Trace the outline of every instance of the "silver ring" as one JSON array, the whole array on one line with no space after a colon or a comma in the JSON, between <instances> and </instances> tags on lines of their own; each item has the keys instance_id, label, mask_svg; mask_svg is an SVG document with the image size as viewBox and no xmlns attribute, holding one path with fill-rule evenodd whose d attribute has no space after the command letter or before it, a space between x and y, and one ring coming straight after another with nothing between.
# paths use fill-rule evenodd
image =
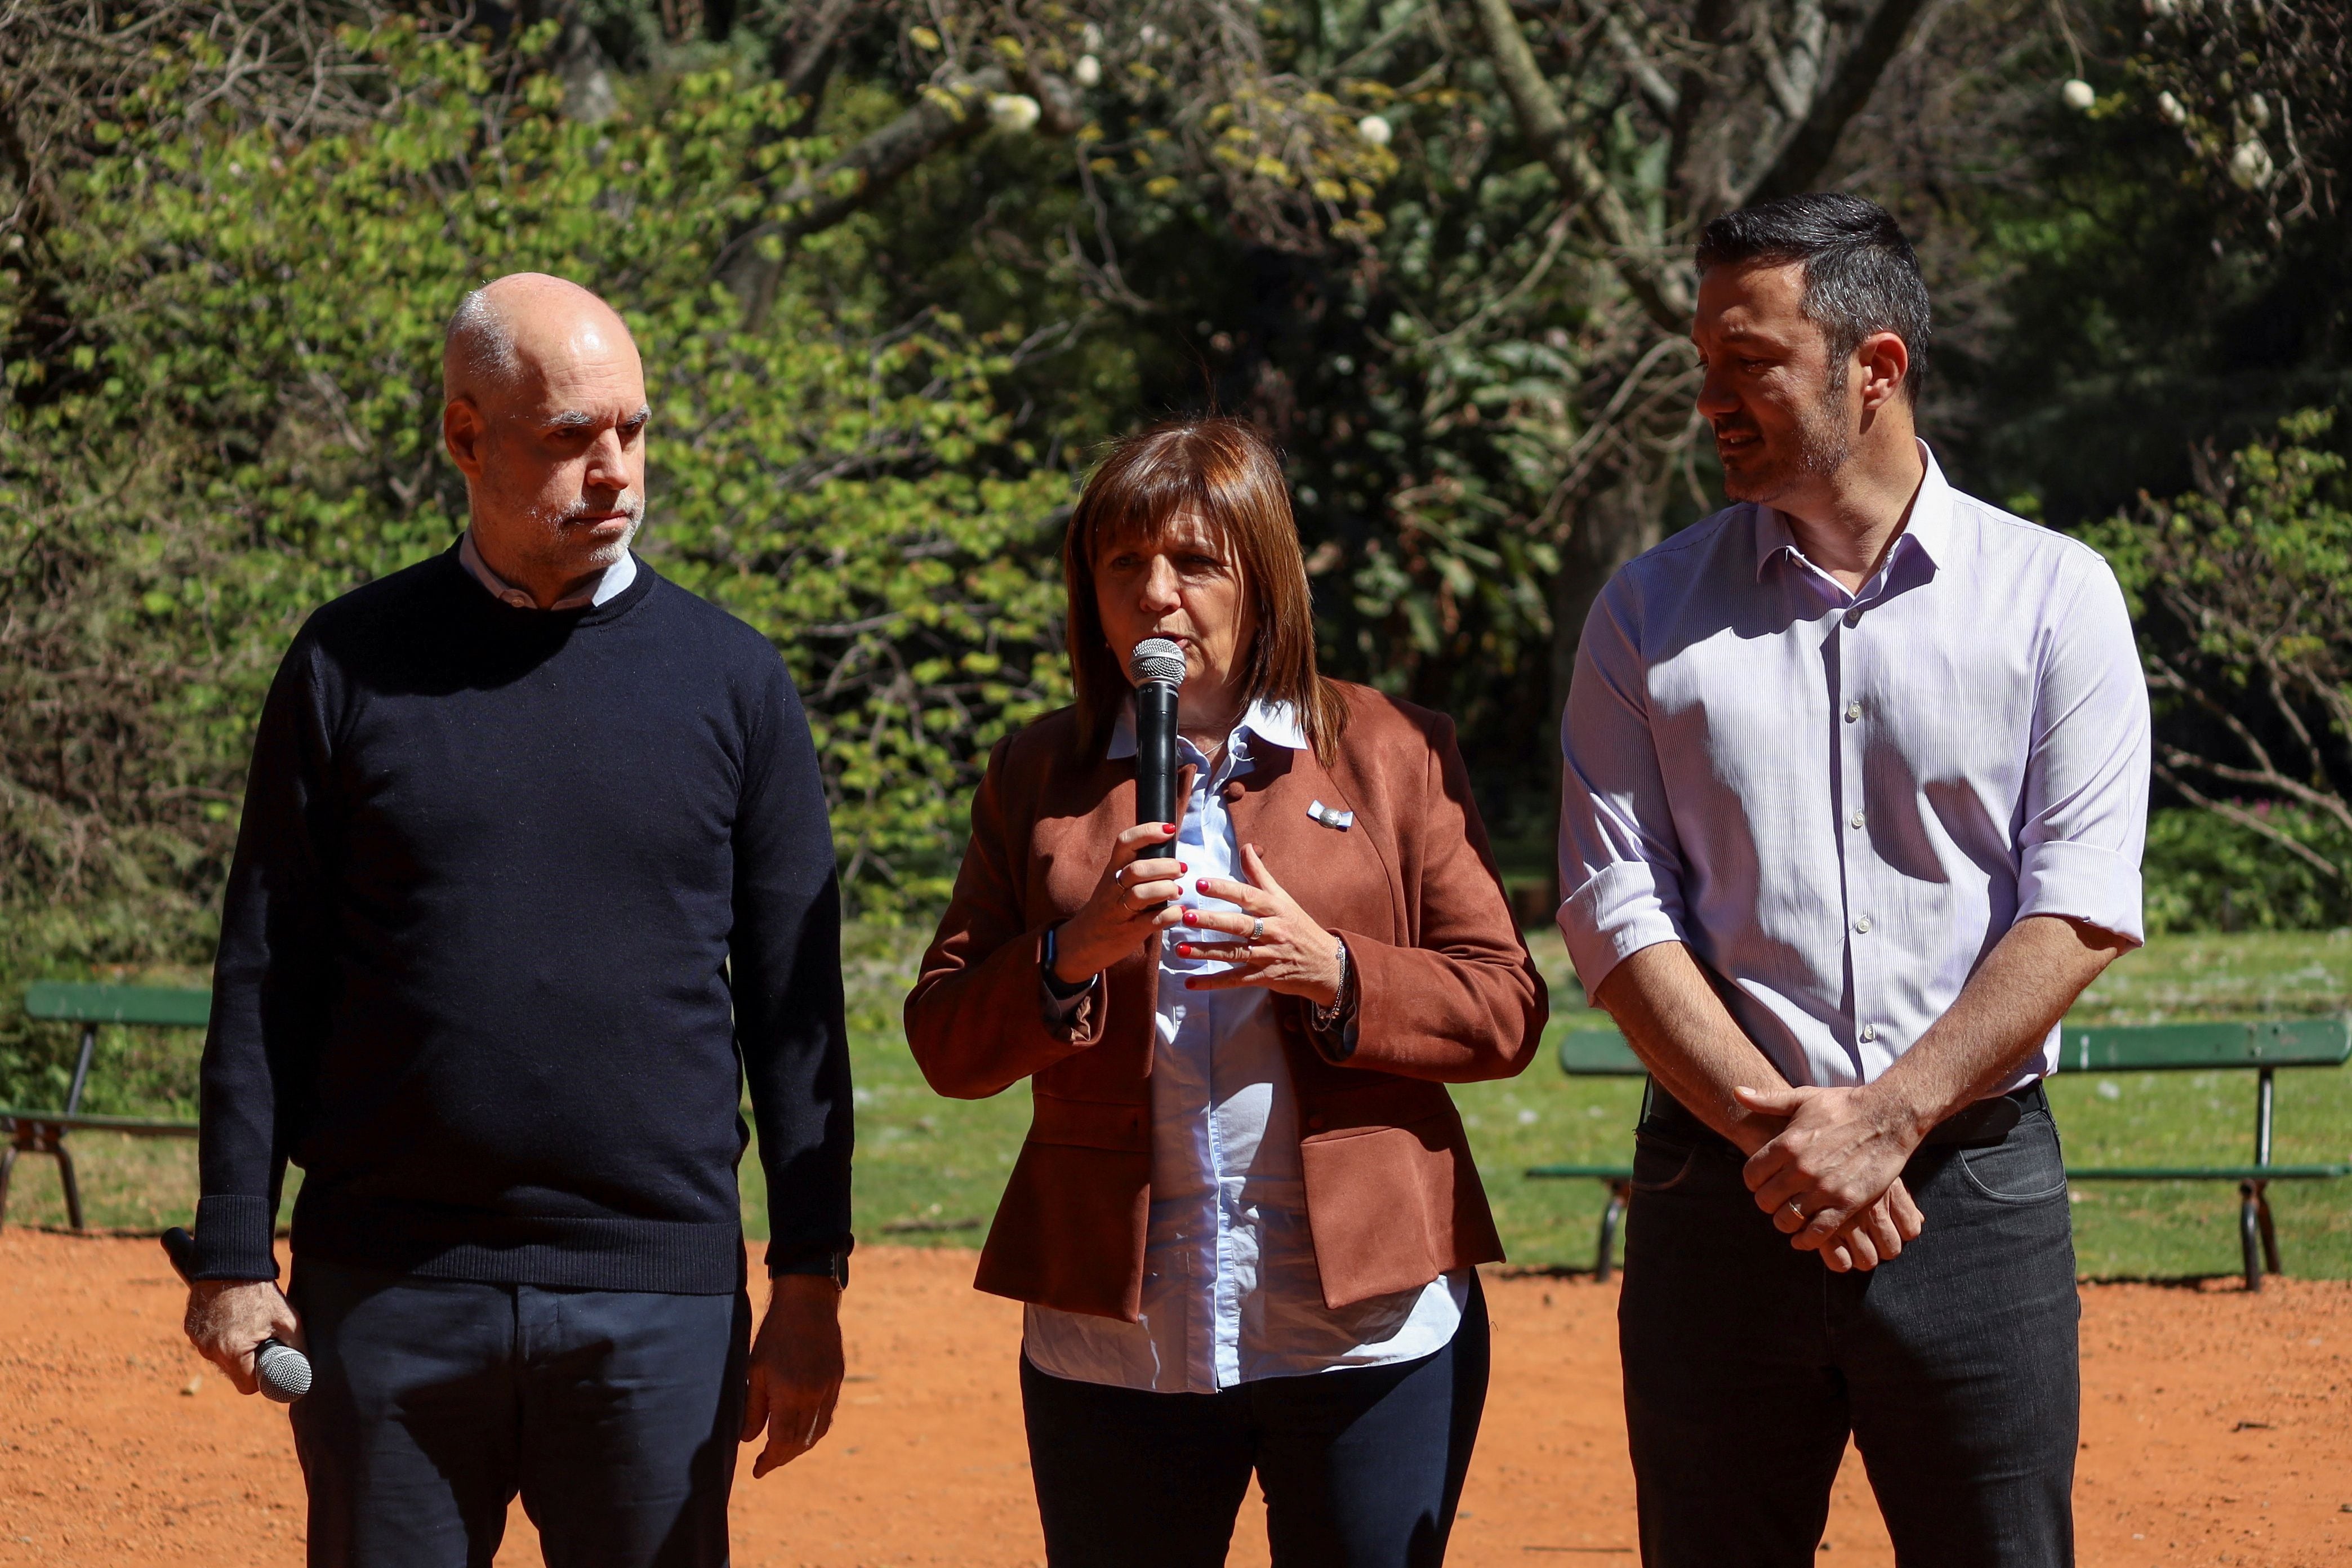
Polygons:
<instances>
[{"instance_id":1,"label":"silver ring","mask_svg":"<svg viewBox=\"0 0 2352 1568\"><path fill-rule=\"evenodd\" d=\"M1255 917L1253 930L1248 940L1251 944L1262 940L1265 925L1265 920L1261 917Z\"/></svg>"}]
</instances>

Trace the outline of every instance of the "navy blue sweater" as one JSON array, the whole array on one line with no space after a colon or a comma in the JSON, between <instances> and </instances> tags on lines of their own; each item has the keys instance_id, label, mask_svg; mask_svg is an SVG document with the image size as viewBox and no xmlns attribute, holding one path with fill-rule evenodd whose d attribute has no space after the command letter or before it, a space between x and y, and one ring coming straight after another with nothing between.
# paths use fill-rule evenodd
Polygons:
<instances>
[{"instance_id":1,"label":"navy blue sweater","mask_svg":"<svg viewBox=\"0 0 2352 1568\"><path fill-rule=\"evenodd\" d=\"M738 1111L747 1079L770 1193L772 1270L793 1270L849 1246L851 1101L840 973L836 869L814 751L799 698L775 650L759 633L647 569L608 604L571 613L514 609L487 594L451 552L351 593L313 615L282 662L261 719L226 907L202 1080L198 1278L272 1279L270 1239L287 1160L305 1170L292 1224L297 1253L418 1275L505 1283L708 1294L735 1290L743 1272L736 1170L749 1134Z\"/></svg>"}]
</instances>

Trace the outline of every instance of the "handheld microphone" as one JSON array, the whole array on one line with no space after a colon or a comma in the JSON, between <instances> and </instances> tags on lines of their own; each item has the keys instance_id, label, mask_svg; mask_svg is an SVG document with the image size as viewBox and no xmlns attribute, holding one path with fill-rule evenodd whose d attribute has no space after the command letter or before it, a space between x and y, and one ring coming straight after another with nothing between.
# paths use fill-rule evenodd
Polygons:
<instances>
[{"instance_id":1,"label":"handheld microphone","mask_svg":"<svg viewBox=\"0 0 2352 1568\"><path fill-rule=\"evenodd\" d=\"M1187 669L1181 647L1171 638L1154 637L1140 641L1132 651L1129 668L1135 682L1137 755L1137 823L1173 823L1176 819L1178 695Z\"/></svg>"},{"instance_id":2,"label":"handheld microphone","mask_svg":"<svg viewBox=\"0 0 2352 1568\"><path fill-rule=\"evenodd\" d=\"M272 1337L264 1339L255 1350L255 1373L263 1395L276 1402L289 1405L303 1397L312 1386L313 1375L310 1360L299 1351ZM162 1234L161 1242L173 1268L184 1281L193 1284L189 1272L194 1264L195 1239L184 1227L173 1226Z\"/></svg>"}]
</instances>

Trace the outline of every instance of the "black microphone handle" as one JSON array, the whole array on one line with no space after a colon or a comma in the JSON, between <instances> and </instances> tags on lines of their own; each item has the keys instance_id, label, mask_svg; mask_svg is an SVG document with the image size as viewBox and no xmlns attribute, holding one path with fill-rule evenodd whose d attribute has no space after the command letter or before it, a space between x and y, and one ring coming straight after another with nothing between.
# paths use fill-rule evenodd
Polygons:
<instances>
[{"instance_id":1,"label":"black microphone handle","mask_svg":"<svg viewBox=\"0 0 2352 1568\"><path fill-rule=\"evenodd\" d=\"M1176 819L1178 687L1173 683L1149 679L1139 684L1136 690L1137 774L1137 823L1175 823Z\"/></svg>"}]
</instances>

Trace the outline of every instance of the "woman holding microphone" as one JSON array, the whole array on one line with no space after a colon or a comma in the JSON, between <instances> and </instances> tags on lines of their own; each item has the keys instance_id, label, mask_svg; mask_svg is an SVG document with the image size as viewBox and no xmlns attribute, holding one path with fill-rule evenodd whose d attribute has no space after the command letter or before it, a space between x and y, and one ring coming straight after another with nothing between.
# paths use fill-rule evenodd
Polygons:
<instances>
[{"instance_id":1,"label":"woman holding microphone","mask_svg":"<svg viewBox=\"0 0 2352 1568\"><path fill-rule=\"evenodd\" d=\"M1277 458L1247 424L1206 418L1166 425L1119 443L1086 485L1063 552L1076 700L998 745L973 802L971 836L954 893L906 1008L909 1043L931 1086L947 1096L979 1099L1030 1079L1034 1119L982 1256L977 1288L1027 1302L1021 1381L1035 1487L1052 1568L1181 1568L1222 1563L1251 1474L1259 1477L1276 1568L1440 1563L1485 1400L1489 1347L1475 1266L1504 1255L1445 1083L1509 1077L1527 1066L1546 1020L1545 994L1510 918L1447 720L1316 673L1309 589ZM1180 647L1178 821L1138 824L1131 651L1151 637Z\"/></svg>"}]
</instances>

